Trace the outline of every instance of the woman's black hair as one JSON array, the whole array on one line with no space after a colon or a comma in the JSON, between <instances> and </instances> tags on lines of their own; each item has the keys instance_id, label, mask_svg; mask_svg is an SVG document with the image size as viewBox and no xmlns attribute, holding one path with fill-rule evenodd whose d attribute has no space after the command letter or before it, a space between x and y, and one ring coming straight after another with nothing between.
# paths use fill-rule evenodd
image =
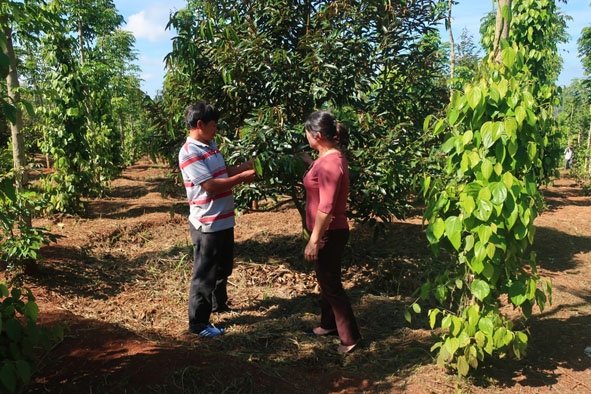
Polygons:
<instances>
[{"instance_id":1,"label":"woman's black hair","mask_svg":"<svg viewBox=\"0 0 591 394\"><path fill-rule=\"evenodd\" d=\"M218 121L220 116L220 112L214 106L201 101L194 105L188 106L185 110L185 123L187 128L191 130L197 128L197 122L200 120L205 123L212 121Z\"/></svg>"},{"instance_id":2,"label":"woman's black hair","mask_svg":"<svg viewBox=\"0 0 591 394\"><path fill-rule=\"evenodd\" d=\"M348 131L345 125L336 121L335 115L327 111L315 111L309 115L305 123L305 130L315 133L321 133L324 138L328 141L336 141L341 147L346 148L349 143L349 138Z\"/></svg>"}]
</instances>

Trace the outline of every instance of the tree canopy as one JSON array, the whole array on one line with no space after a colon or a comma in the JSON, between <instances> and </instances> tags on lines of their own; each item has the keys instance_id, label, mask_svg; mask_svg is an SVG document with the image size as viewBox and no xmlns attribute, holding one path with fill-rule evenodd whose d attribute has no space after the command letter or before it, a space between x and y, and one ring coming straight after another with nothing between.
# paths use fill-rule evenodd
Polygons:
<instances>
[{"instance_id":1,"label":"tree canopy","mask_svg":"<svg viewBox=\"0 0 591 394\"><path fill-rule=\"evenodd\" d=\"M265 174L258 187L241 191L238 199L246 204L251 200L288 195L296 201L301 199L301 166L295 156L304 143L303 122L307 114L318 108L329 108L353 131L350 155L354 189L351 196L352 213L361 220L390 219L392 214L403 217L409 196L429 145L421 126L426 115L441 110L447 94L442 70L445 64L436 27L442 16L437 1L423 0L412 2L352 1L267 1L189 1L187 8L172 14L170 24L178 33L173 42L173 50L166 58L168 67L161 108L154 104L153 116L160 125L161 138L167 138L171 165L176 165L176 150L185 133L181 118L185 106L196 100L205 100L217 106L222 111L231 159L259 158Z\"/></svg>"}]
</instances>

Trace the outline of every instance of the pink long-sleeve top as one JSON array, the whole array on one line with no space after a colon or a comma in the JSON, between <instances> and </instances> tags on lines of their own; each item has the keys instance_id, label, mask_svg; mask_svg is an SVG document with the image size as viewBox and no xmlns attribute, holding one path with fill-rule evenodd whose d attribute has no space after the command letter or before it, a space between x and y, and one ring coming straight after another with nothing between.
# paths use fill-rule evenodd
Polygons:
<instances>
[{"instance_id":1,"label":"pink long-sleeve top","mask_svg":"<svg viewBox=\"0 0 591 394\"><path fill-rule=\"evenodd\" d=\"M305 176L303 183L306 190L306 225L309 231L313 230L317 210L332 215L332 220L327 230L348 228L346 209L348 197L349 179L348 163L342 152L333 152L325 155L317 159Z\"/></svg>"}]
</instances>

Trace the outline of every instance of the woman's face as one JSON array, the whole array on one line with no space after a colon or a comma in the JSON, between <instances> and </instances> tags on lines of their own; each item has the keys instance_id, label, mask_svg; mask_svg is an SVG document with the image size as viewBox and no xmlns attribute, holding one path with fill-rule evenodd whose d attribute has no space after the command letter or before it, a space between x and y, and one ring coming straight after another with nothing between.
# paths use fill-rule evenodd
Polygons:
<instances>
[{"instance_id":1,"label":"woman's face","mask_svg":"<svg viewBox=\"0 0 591 394\"><path fill-rule=\"evenodd\" d=\"M317 133L314 133L306 129L306 135L309 145L312 149L318 150L317 146L318 146L317 138Z\"/></svg>"}]
</instances>

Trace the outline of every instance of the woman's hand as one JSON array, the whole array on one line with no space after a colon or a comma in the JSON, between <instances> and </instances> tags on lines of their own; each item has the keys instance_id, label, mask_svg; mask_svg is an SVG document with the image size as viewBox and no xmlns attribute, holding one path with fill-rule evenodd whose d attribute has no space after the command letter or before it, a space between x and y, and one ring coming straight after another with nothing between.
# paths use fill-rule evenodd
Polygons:
<instances>
[{"instance_id":1,"label":"woman's hand","mask_svg":"<svg viewBox=\"0 0 591 394\"><path fill-rule=\"evenodd\" d=\"M332 219L332 215L323 212L318 210L316 214L314 229L310 235L310 238L305 248L304 253L305 258L307 261L314 262L318 260L318 255L320 247L322 243L321 241Z\"/></svg>"},{"instance_id":2,"label":"woman's hand","mask_svg":"<svg viewBox=\"0 0 591 394\"><path fill-rule=\"evenodd\" d=\"M307 165L311 165L312 164L314 160L311 157L307 152L300 152L295 155L295 156L301 160Z\"/></svg>"},{"instance_id":3,"label":"woman's hand","mask_svg":"<svg viewBox=\"0 0 591 394\"><path fill-rule=\"evenodd\" d=\"M310 240L307 244L304 251L304 256L306 260L310 262L314 262L318 260L318 252L319 248L318 244Z\"/></svg>"}]
</instances>

